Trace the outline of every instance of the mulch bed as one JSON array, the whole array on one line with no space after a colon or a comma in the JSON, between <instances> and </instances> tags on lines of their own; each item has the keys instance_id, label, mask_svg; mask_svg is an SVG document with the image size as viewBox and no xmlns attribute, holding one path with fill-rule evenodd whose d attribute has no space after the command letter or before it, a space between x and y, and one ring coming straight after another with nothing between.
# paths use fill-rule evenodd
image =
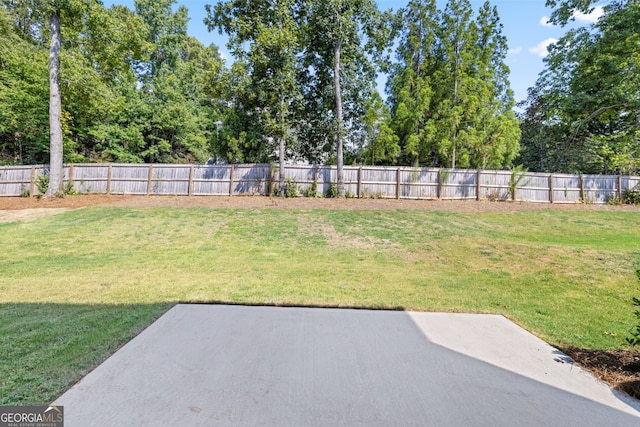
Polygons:
<instances>
[{"instance_id":1,"label":"mulch bed","mask_svg":"<svg viewBox=\"0 0 640 427\"><path fill-rule=\"evenodd\" d=\"M589 371L600 380L614 388L624 392L637 399L640 399L640 350L634 349L612 350L589 350L572 347L562 349L562 351L574 360L576 364Z\"/></svg>"}]
</instances>

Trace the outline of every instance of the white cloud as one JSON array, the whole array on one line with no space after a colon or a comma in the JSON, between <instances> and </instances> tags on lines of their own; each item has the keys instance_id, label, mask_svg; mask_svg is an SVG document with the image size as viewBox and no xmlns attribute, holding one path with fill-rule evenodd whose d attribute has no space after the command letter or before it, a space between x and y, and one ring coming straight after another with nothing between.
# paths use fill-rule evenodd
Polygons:
<instances>
[{"instance_id":1,"label":"white cloud","mask_svg":"<svg viewBox=\"0 0 640 427\"><path fill-rule=\"evenodd\" d=\"M555 26L551 23L549 21L550 18L546 16L544 16L540 19L539 23L541 26L548 27L553 27Z\"/></svg>"},{"instance_id":2,"label":"white cloud","mask_svg":"<svg viewBox=\"0 0 640 427\"><path fill-rule=\"evenodd\" d=\"M574 11L573 17L578 21L592 24L597 22L598 19L604 14L604 10L603 6L596 6L593 11L589 14L585 14L579 11Z\"/></svg>"},{"instance_id":3,"label":"white cloud","mask_svg":"<svg viewBox=\"0 0 640 427\"><path fill-rule=\"evenodd\" d=\"M554 38L549 38L545 40L544 40L534 47L529 48L528 51L537 55L543 58L547 56L548 52L547 47L552 44L557 42L558 40Z\"/></svg>"},{"instance_id":4,"label":"white cloud","mask_svg":"<svg viewBox=\"0 0 640 427\"><path fill-rule=\"evenodd\" d=\"M508 50L508 54L511 54L516 55L521 53L523 49L521 46L517 46L519 47L511 48Z\"/></svg>"}]
</instances>

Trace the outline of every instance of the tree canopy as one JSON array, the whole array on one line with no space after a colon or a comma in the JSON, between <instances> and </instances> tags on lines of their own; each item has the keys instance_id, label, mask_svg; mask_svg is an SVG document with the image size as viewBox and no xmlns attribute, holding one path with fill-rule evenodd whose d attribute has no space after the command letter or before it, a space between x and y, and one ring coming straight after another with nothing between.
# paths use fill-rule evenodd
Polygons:
<instances>
[{"instance_id":1,"label":"tree canopy","mask_svg":"<svg viewBox=\"0 0 640 427\"><path fill-rule=\"evenodd\" d=\"M640 169L640 34L637 29L640 18L640 1L636 0L612 1L604 9L604 14L593 27L572 29L551 47L549 56L545 60L545 68L523 105L525 112L522 117L523 142L522 161L535 170L580 173L637 173Z\"/></svg>"},{"instance_id":2,"label":"tree canopy","mask_svg":"<svg viewBox=\"0 0 640 427\"><path fill-rule=\"evenodd\" d=\"M187 34L189 11L174 0L135 0L133 10L117 5L106 9L99 0L0 0L0 163L49 163L53 157L49 107L48 44L51 37L48 20L54 7L59 6L61 43L58 75L63 160L67 162L277 162L304 161L309 163L338 164L338 191L343 193L341 165L357 163L436 166L436 167L511 168L520 149L520 129L505 63L507 45L497 8L488 1L474 11L469 0L448 0L440 11L435 0L412 0L396 11L381 11L374 0L222 0L206 6L208 30L227 34L232 60L223 60L216 46L205 46ZM635 57L626 55L634 34L624 35L621 29L627 21L604 20L596 32L559 42L557 55L551 55L548 72L535 92L540 98L535 111L521 121L530 124L540 120L556 123L560 115L549 115L571 104L576 111L562 110L562 117L572 117L573 134L554 129L547 134L562 138L569 135L577 148L585 146L585 141L596 141L602 156L609 155L609 168L633 158L634 126L629 114L634 104L625 96L634 90L635 75L616 72L614 66L633 70ZM534 145L553 145L541 126L524 126L520 161L535 164ZM577 76L567 90L595 95L571 98L550 90L565 67ZM556 7L556 22L565 22L565 10L592 6L586 0L548 3ZM388 75L386 93L378 93L378 77ZM592 87L595 74L608 76L598 87ZM615 114L623 132L611 127ZM575 62L561 60L563 54L575 57ZM563 52L589 46L590 51ZM608 126L604 137L595 131Z\"/></svg>"}]
</instances>

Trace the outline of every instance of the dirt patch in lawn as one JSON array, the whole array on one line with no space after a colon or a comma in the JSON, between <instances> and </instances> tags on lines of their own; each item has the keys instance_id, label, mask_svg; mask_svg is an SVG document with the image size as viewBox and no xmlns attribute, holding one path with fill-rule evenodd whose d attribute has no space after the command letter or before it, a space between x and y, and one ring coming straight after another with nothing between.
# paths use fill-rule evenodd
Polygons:
<instances>
[{"instance_id":1,"label":"dirt patch in lawn","mask_svg":"<svg viewBox=\"0 0 640 427\"><path fill-rule=\"evenodd\" d=\"M15 222L23 222L35 220L46 216L58 214L70 210L70 208L30 208L32 209L8 210L0 210L0 223Z\"/></svg>"}]
</instances>

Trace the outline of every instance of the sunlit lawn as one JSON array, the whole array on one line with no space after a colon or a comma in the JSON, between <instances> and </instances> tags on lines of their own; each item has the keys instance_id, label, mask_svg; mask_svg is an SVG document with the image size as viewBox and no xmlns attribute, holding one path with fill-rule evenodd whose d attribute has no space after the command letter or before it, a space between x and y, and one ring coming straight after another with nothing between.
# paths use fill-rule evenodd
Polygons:
<instances>
[{"instance_id":1,"label":"sunlit lawn","mask_svg":"<svg viewBox=\"0 0 640 427\"><path fill-rule=\"evenodd\" d=\"M52 400L64 389L177 302L201 302L387 308L414 310L501 313L552 344L594 348L621 348L634 322L631 298L640 294L633 270L640 267L640 216L637 212L544 210L505 212L460 213L425 211L233 210L190 208L86 208L28 222L0 224L0 405L41 404Z\"/></svg>"}]
</instances>

